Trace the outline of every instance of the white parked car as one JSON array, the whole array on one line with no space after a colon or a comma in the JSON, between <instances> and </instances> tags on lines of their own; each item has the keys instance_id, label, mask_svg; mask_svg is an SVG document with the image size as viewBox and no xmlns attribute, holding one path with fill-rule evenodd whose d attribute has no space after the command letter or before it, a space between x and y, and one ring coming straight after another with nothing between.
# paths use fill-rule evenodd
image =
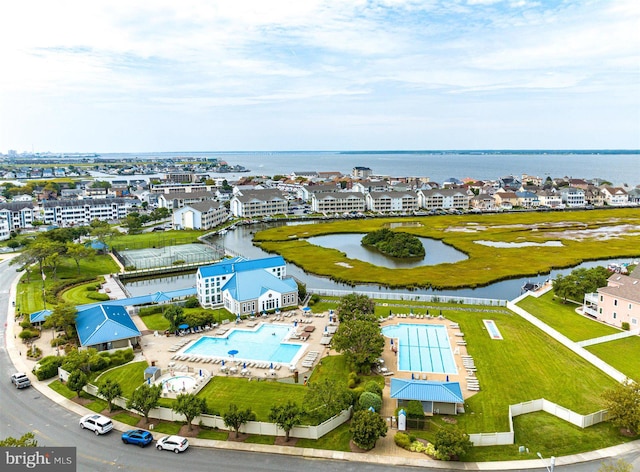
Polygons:
<instances>
[{"instance_id":1,"label":"white parked car","mask_svg":"<svg viewBox=\"0 0 640 472\"><path fill-rule=\"evenodd\" d=\"M189 446L188 440L184 437L175 435L171 435L166 437L160 438L157 442L156 446L158 450L169 450L177 453L185 451Z\"/></svg>"},{"instance_id":2,"label":"white parked car","mask_svg":"<svg viewBox=\"0 0 640 472\"><path fill-rule=\"evenodd\" d=\"M27 387L29 387L31 384L30 380L25 373L18 372L20 373L15 373L11 375L11 381L15 386L15 387L19 389Z\"/></svg>"},{"instance_id":3,"label":"white parked car","mask_svg":"<svg viewBox=\"0 0 640 472\"><path fill-rule=\"evenodd\" d=\"M91 430L97 435L105 434L113 429L113 424L110 418L97 414L89 414L82 417L79 422L81 428Z\"/></svg>"}]
</instances>

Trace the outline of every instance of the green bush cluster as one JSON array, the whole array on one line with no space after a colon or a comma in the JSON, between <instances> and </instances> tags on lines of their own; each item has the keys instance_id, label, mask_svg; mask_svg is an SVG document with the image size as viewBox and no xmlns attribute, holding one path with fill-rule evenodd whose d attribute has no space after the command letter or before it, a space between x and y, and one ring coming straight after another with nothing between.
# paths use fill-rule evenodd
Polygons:
<instances>
[{"instance_id":1,"label":"green bush cluster","mask_svg":"<svg viewBox=\"0 0 640 472\"><path fill-rule=\"evenodd\" d=\"M198 308L200 305L198 300L197 297L190 297L186 299L184 304L185 308Z\"/></svg>"},{"instance_id":2,"label":"green bush cluster","mask_svg":"<svg viewBox=\"0 0 640 472\"><path fill-rule=\"evenodd\" d=\"M382 405L382 398L374 392L364 391L360 396L358 402L360 409L368 409L372 407L376 412L380 412Z\"/></svg>"},{"instance_id":3,"label":"green bush cluster","mask_svg":"<svg viewBox=\"0 0 640 472\"><path fill-rule=\"evenodd\" d=\"M62 364L64 358L59 356L47 356L40 360L40 362L34 367L33 372L37 379L42 381L47 379L52 378L58 375L58 369Z\"/></svg>"},{"instance_id":4,"label":"green bush cluster","mask_svg":"<svg viewBox=\"0 0 640 472\"><path fill-rule=\"evenodd\" d=\"M20 332L19 337L24 341L28 341L34 338L35 338L39 337L40 333L38 330L33 329L24 329L24 330Z\"/></svg>"},{"instance_id":5,"label":"green bush cluster","mask_svg":"<svg viewBox=\"0 0 640 472\"><path fill-rule=\"evenodd\" d=\"M382 397L382 393L383 391L382 387L379 383L374 380L370 380L365 384L364 389L365 392L371 392L381 397Z\"/></svg>"},{"instance_id":6,"label":"green bush cluster","mask_svg":"<svg viewBox=\"0 0 640 472\"><path fill-rule=\"evenodd\" d=\"M159 305L151 305L153 306L149 306L141 307L139 310L139 316L143 317L144 316L155 314L162 313L163 309L163 307Z\"/></svg>"},{"instance_id":7,"label":"green bush cluster","mask_svg":"<svg viewBox=\"0 0 640 472\"><path fill-rule=\"evenodd\" d=\"M105 301L110 300L110 299L109 295L105 293L95 292L91 292L86 295L88 299L99 301Z\"/></svg>"}]
</instances>

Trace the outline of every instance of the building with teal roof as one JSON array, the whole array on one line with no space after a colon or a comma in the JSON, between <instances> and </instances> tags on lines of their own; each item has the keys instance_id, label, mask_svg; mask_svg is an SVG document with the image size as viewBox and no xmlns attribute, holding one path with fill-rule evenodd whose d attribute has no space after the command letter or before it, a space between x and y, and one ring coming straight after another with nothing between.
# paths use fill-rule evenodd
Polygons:
<instances>
[{"instance_id":1,"label":"building with teal roof","mask_svg":"<svg viewBox=\"0 0 640 472\"><path fill-rule=\"evenodd\" d=\"M426 415L439 414L455 415L460 412L464 412L464 400L459 382L449 382L392 378L390 388L390 399L396 399L398 407L406 406L409 401L421 401L423 408Z\"/></svg>"},{"instance_id":2,"label":"building with teal roof","mask_svg":"<svg viewBox=\"0 0 640 472\"><path fill-rule=\"evenodd\" d=\"M196 286L199 303L205 307L222 307L239 316L276 310L298 304L298 287L296 282L293 278L286 275L286 263L280 255L261 259L249 260L239 257L222 261L212 265L199 267L196 277Z\"/></svg>"},{"instance_id":3,"label":"building with teal roof","mask_svg":"<svg viewBox=\"0 0 640 472\"><path fill-rule=\"evenodd\" d=\"M141 334L125 307L116 305L104 305L100 304L79 310L76 319L76 326L81 348L94 348L100 351L133 347L139 343Z\"/></svg>"}]
</instances>

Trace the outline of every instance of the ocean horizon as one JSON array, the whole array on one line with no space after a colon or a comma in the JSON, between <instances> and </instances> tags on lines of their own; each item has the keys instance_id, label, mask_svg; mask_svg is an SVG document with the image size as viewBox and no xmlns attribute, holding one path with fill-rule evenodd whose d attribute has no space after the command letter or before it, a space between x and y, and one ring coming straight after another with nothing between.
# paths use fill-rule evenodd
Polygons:
<instances>
[{"instance_id":1,"label":"ocean horizon","mask_svg":"<svg viewBox=\"0 0 640 472\"><path fill-rule=\"evenodd\" d=\"M462 179L493 180L505 176L526 174L543 178L562 178L603 179L615 186L624 185L635 186L640 184L640 150L500 150L426 151L405 150L387 151L376 150L361 151L200 151L121 153L99 153L101 159L125 159L131 161L184 159L190 157L209 157L225 160L231 165L239 165L248 169L249 173L228 174L231 181L247 175L263 176L288 175L293 172L334 171L349 175L354 167L369 167L374 175L394 177L427 177L434 182L440 182L452 178Z\"/></svg>"}]
</instances>

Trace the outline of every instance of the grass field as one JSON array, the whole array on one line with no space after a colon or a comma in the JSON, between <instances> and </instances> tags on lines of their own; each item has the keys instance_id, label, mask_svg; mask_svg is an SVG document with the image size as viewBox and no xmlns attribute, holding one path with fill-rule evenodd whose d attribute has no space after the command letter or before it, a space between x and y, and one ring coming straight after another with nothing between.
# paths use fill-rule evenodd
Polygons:
<instances>
[{"instance_id":1,"label":"grass field","mask_svg":"<svg viewBox=\"0 0 640 472\"><path fill-rule=\"evenodd\" d=\"M155 247L161 247L191 243L198 243L198 237L203 236L208 231L184 230L178 231L170 230L172 231L150 232L132 235L120 235L113 238L109 241L110 246L118 250L131 249L129 250Z\"/></svg>"},{"instance_id":2,"label":"grass field","mask_svg":"<svg viewBox=\"0 0 640 472\"><path fill-rule=\"evenodd\" d=\"M45 269L45 292L50 298L53 292L67 285L72 285L89 281L96 282L101 275L118 271L118 266L109 255L100 255L93 258L80 261L80 277L74 260L64 258L57 270L57 275L55 279L49 269ZM23 275L18 285L16 299L16 308L18 312L29 314L44 308L42 279L37 270L32 270L29 283L27 277ZM52 304L48 302L46 308L51 308Z\"/></svg>"},{"instance_id":3,"label":"grass field","mask_svg":"<svg viewBox=\"0 0 640 472\"><path fill-rule=\"evenodd\" d=\"M544 274L555 268L570 267L588 260L638 256L638 236L621 233L615 238L601 238L596 231L626 224L640 226L640 213L634 209L605 210L537 213L531 212L484 215L437 216L396 219L388 218L345 220L304 225L275 227L256 233L253 240L268 252L277 253L307 272L329 277L334 280L351 284L366 283L396 287L424 287L443 288L474 287L509 278ZM340 250L311 245L305 238L328 234L365 233L377 230L399 222L406 225L394 228L414 235L440 240L466 254L468 259L452 264L448 263L407 269L389 269L358 260L348 258ZM477 244L478 240L515 244L507 249ZM580 240L574 236L587 228L594 233L583 233ZM544 245L550 241L561 241L561 246ZM516 246L516 243L533 243L537 246Z\"/></svg>"},{"instance_id":4,"label":"grass field","mask_svg":"<svg viewBox=\"0 0 640 472\"><path fill-rule=\"evenodd\" d=\"M620 330L580 315L575 312L577 305L570 303L562 303L562 301L554 297L553 291L551 291L538 298L529 296L519 302L518 306L524 309L539 319L570 339L576 342L613 334L621 332Z\"/></svg>"},{"instance_id":5,"label":"grass field","mask_svg":"<svg viewBox=\"0 0 640 472\"><path fill-rule=\"evenodd\" d=\"M586 347L585 349L592 353L630 378L640 383L640 339L637 335L632 337Z\"/></svg>"}]
</instances>

